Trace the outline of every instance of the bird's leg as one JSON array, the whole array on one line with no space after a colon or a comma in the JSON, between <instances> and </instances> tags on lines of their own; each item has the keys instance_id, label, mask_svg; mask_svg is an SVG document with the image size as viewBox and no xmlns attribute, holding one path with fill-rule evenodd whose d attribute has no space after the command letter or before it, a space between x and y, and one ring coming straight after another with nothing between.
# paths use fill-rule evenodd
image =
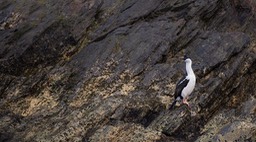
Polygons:
<instances>
[{"instance_id":1,"label":"bird's leg","mask_svg":"<svg viewBox=\"0 0 256 142\"><path fill-rule=\"evenodd\" d=\"M190 109L190 106L188 102L187 103L187 98L184 98L183 101L184 105L185 103Z\"/></svg>"},{"instance_id":2,"label":"bird's leg","mask_svg":"<svg viewBox=\"0 0 256 142\"><path fill-rule=\"evenodd\" d=\"M194 111L192 111L191 107L187 101L187 98L184 98L183 101L183 103L187 105L189 109L189 111L191 114L191 116L195 116L196 114L196 112Z\"/></svg>"}]
</instances>

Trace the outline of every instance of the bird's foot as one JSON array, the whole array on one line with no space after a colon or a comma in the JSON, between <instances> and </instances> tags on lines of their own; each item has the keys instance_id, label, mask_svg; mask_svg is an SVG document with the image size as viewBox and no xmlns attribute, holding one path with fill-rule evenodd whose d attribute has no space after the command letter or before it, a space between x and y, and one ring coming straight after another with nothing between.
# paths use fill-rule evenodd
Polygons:
<instances>
[{"instance_id":1,"label":"bird's foot","mask_svg":"<svg viewBox=\"0 0 256 142\"><path fill-rule=\"evenodd\" d=\"M189 104L186 99L183 99L183 103L185 104L190 108L191 108Z\"/></svg>"},{"instance_id":2,"label":"bird's foot","mask_svg":"<svg viewBox=\"0 0 256 142\"><path fill-rule=\"evenodd\" d=\"M196 116L198 114L194 111L192 111L192 109L190 105L185 98L184 100L183 98L183 103L187 105L189 109L188 109L191 114L191 116Z\"/></svg>"}]
</instances>

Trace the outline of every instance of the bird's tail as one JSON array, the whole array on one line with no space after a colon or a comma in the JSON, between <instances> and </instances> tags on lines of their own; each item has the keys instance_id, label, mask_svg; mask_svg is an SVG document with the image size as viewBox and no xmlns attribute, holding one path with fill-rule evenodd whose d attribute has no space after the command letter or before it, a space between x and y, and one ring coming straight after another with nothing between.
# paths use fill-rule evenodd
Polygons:
<instances>
[{"instance_id":1,"label":"bird's tail","mask_svg":"<svg viewBox=\"0 0 256 142\"><path fill-rule=\"evenodd\" d=\"M169 108L170 111L175 105L177 101L176 99L175 99Z\"/></svg>"}]
</instances>

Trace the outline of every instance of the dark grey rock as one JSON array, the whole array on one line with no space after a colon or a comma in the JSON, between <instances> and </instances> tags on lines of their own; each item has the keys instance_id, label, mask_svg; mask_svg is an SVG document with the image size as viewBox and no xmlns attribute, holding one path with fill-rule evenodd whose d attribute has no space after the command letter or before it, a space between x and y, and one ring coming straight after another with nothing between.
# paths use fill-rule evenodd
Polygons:
<instances>
[{"instance_id":1,"label":"dark grey rock","mask_svg":"<svg viewBox=\"0 0 256 142\"><path fill-rule=\"evenodd\" d=\"M255 36L255 9L256 3L252 1L190 0L146 0L116 1L112 0L38 1L29 2L1 0L0 5L0 73L1 80L0 87L0 141L206 141L213 140L242 141L255 139L255 85L256 75ZM184 54L188 55L193 60L193 66L197 79L196 87L189 99L191 109L182 104L175 106L173 110L167 110L168 106L173 100L175 85L185 73ZM243 127L242 131L236 131L236 127Z\"/></svg>"}]
</instances>

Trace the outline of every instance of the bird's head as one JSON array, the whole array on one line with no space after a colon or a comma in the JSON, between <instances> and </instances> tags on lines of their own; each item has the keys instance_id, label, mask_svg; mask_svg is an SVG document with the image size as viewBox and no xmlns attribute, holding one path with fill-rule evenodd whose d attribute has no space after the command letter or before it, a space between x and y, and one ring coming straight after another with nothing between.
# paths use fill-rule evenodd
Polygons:
<instances>
[{"instance_id":1,"label":"bird's head","mask_svg":"<svg viewBox=\"0 0 256 142\"><path fill-rule=\"evenodd\" d=\"M187 63L192 63L191 59L186 55L184 57L184 61Z\"/></svg>"}]
</instances>

